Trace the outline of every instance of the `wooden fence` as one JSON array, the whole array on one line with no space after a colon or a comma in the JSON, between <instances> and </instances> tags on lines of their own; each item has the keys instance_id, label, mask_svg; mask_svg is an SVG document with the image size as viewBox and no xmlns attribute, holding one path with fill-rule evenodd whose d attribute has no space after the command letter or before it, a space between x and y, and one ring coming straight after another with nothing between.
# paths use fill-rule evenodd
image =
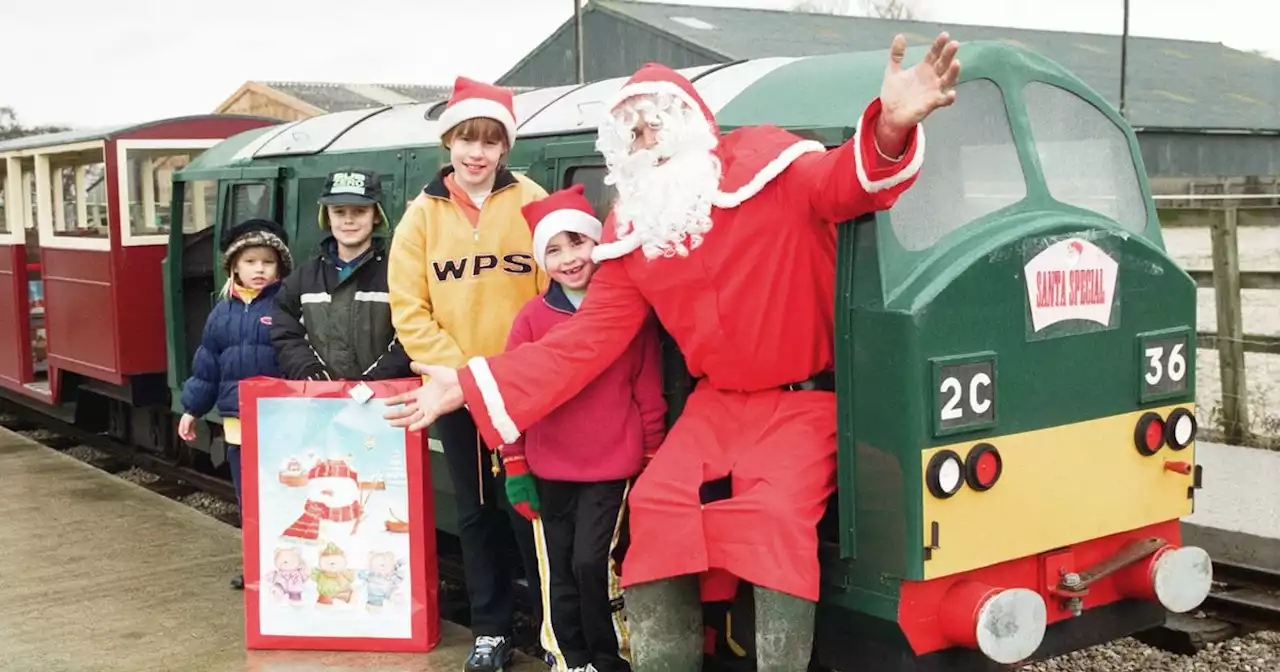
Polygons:
<instances>
[{"instance_id":1,"label":"wooden fence","mask_svg":"<svg viewBox=\"0 0 1280 672\"><path fill-rule=\"evenodd\" d=\"M1202 427L1202 436L1239 445L1277 445L1279 437L1259 435L1251 427L1245 352L1280 355L1280 335L1247 333L1243 329L1241 289L1280 290L1280 268L1241 270L1238 237L1239 229L1257 227L1280 228L1280 206L1275 205L1274 197L1158 197L1159 215L1163 229L1198 228L1209 230L1212 255L1212 269L1186 269L1198 286L1215 290L1216 328L1215 332L1197 331L1198 348L1212 349L1218 351L1221 383L1221 422L1219 427ZM1280 320L1280 294L1276 294L1273 310L1273 319ZM1178 249L1169 249L1170 254L1178 255Z\"/></svg>"}]
</instances>

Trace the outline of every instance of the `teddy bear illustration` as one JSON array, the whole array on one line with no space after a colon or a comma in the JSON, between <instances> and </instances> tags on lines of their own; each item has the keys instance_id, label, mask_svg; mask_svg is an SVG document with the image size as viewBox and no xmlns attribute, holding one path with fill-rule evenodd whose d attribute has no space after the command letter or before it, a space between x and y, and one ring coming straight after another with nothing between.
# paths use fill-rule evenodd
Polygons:
<instances>
[{"instance_id":1,"label":"teddy bear illustration","mask_svg":"<svg viewBox=\"0 0 1280 672\"><path fill-rule=\"evenodd\" d=\"M299 549L291 547L278 547L274 553L274 565L276 569L268 573L266 578L271 587L272 594L279 598L287 597L291 604L300 605L302 597L302 590L309 577L306 564Z\"/></svg>"},{"instance_id":2,"label":"teddy bear illustration","mask_svg":"<svg viewBox=\"0 0 1280 672\"><path fill-rule=\"evenodd\" d=\"M316 603L327 605L332 604L335 599L350 603L353 594L352 587L356 572L347 568L348 564L346 556L342 549L333 542L329 542L320 554L318 567L312 570L311 577L316 583L319 595Z\"/></svg>"},{"instance_id":3,"label":"teddy bear illustration","mask_svg":"<svg viewBox=\"0 0 1280 672\"><path fill-rule=\"evenodd\" d=\"M384 603L391 598L404 578L403 574L404 560L396 560L393 552L388 550L380 552L371 552L369 556L368 569L359 571L359 578L365 582L367 595L367 609L371 611L379 611Z\"/></svg>"}]
</instances>

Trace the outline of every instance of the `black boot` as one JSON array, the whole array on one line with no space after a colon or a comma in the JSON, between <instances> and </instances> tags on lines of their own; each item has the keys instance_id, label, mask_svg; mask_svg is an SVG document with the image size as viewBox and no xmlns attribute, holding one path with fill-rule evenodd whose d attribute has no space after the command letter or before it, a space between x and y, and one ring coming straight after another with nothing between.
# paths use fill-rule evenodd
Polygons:
<instances>
[{"instance_id":1,"label":"black boot","mask_svg":"<svg viewBox=\"0 0 1280 672\"><path fill-rule=\"evenodd\" d=\"M511 661L514 655L514 646L508 637L480 636L475 639L472 651L466 662L465 668L466 672L497 672L504 669Z\"/></svg>"},{"instance_id":2,"label":"black boot","mask_svg":"<svg viewBox=\"0 0 1280 672\"><path fill-rule=\"evenodd\" d=\"M244 590L244 582L243 573L239 573L230 582L231 587L236 590Z\"/></svg>"},{"instance_id":3,"label":"black boot","mask_svg":"<svg viewBox=\"0 0 1280 672\"><path fill-rule=\"evenodd\" d=\"M627 587L624 594L624 600L627 625L631 638L632 672L695 672L701 669L704 639L699 581L697 575L686 575Z\"/></svg>"},{"instance_id":4,"label":"black boot","mask_svg":"<svg viewBox=\"0 0 1280 672\"><path fill-rule=\"evenodd\" d=\"M802 598L759 586L754 586L755 623L756 627L756 659L758 672L804 672L809 669L812 650L816 604Z\"/></svg>"}]
</instances>

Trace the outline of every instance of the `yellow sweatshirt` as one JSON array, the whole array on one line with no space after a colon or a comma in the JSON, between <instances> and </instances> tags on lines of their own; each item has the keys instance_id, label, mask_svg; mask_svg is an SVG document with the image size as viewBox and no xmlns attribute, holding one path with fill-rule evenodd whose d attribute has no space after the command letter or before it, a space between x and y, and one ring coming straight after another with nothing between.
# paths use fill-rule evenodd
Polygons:
<instances>
[{"instance_id":1,"label":"yellow sweatshirt","mask_svg":"<svg viewBox=\"0 0 1280 672\"><path fill-rule=\"evenodd\" d=\"M526 302L546 289L549 280L532 259L532 234L520 211L523 205L546 197L548 192L527 177L503 170L498 173L492 192L481 204L477 224L473 226L463 208L474 205L455 202L444 179L453 170L448 167L413 201L396 227L389 255L388 280L392 318L400 342L414 362L459 368L472 356L492 356L503 352L512 321Z\"/></svg>"}]
</instances>

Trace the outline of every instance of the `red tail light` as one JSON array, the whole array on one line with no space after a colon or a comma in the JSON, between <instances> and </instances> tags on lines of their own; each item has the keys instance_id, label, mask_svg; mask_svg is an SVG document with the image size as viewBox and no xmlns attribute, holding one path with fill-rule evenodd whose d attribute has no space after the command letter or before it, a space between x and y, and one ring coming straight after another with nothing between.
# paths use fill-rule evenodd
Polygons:
<instances>
[{"instance_id":1,"label":"red tail light","mask_svg":"<svg viewBox=\"0 0 1280 672\"><path fill-rule=\"evenodd\" d=\"M969 452L965 460L966 470L966 481L970 487L977 491L985 491L991 488L1000 477L1002 470L1002 459L996 448L990 444L980 443Z\"/></svg>"},{"instance_id":2,"label":"red tail light","mask_svg":"<svg viewBox=\"0 0 1280 672\"><path fill-rule=\"evenodd\" d=\"M1137 450L1143 455L1148 456L1153 455L1161 449L1165 442L1165 424L1162 418L1155 412L1147 412L1140 417L1136 425L1134 439Z\"/></svg>"}]
</instances>

